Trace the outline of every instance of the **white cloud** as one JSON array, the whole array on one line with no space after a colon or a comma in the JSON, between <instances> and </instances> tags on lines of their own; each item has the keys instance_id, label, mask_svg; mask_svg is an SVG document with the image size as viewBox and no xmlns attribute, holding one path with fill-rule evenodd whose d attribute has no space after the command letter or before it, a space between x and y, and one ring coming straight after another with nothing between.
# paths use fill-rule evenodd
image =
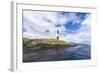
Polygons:
<instances>
[{"instance_id":1,"label":"white cloud","mask_svg":"<svg viewBox=\"0 0 100 73\"><path fill-rule=\"evenodd\" d=\"M90 26L91 22L90 24L91 20L90 14L82 23L82 25L80 29L78 30L76 34L67 34L67 36L65 37L61 36L63 37L60 39L65 40L65 38L67 42L68 41L76 43L81 43L90 44L91 42L91 24Z\"/></svg>"},{"instance_id":2,"label":"white cloud","mask_svg":"<svg viewBox=\"0 0 100 73\"><path fill-rule=\"evenodd\" d=\"M43 37L43 36L47 34L41 35L39 34L42 34L44 32L46 31L44 30L49 30L50 32L50 34L51 32L53 36L55 34L53 34L55 30L54 24L55 26L55 24L50 23L46 21L42 18L45 18L43 17L47 15L49 19L54 19L52 14L48 13L44 13L36 11L32 12L34 11L27 11L23 12L25 14L23 14L25 19L27 19L22 22L24 22L23 27L29 31L23 34L29 36L27 35L31 36L30 35L34 37L33 35L34 33L37 37L37 38L41 36ZM26 34L26 33L30 33L31 34ZM47 35L48 37L50 36L48 35ZM52 16L51 17L51 15L52 15ZM27 21L27 22L26 23L26 21ZM33 29L30 29L31 28Z\"/></svg>"},{"instance_id":3,"label":"white cloud","mask_svg":"<svg viewBox=\"0 0 100 73\"><path fill-rule=\"evenodd\" d=\"M80 21L78 15L77 17L75 13L70 13L68 16L60 15L59 21L57 18L59 15L55 12L47 12L31 11L24 11L23 13L24 17L22 18L24 18L23 22L23 26L26 30L26 32L23 32L23 37L32 38L55 38L57 34L56 35L56 30L59 29L61 33L62 32L64 33L59 35L60 37L60 39L67 41L78 43L84 43L84 42L88 44L88 42L89 44L91 39L90 35L90 31L91 33L90 28L90 23L91 25L90 21L90 17L91 19L90 15L82 22L82 26L81 27L77 32L78 33L72 34L74 33L70 34L68 33L66 28L63 26L64 24L69 22L73 20L73 23L76 23L74 22L79 23ZM55 24L59 24L58 23L62 25L61 27L57 28L56 29ZM48 30L49 31L48 33L44 31Z\"/></svg>"}]
</instances>

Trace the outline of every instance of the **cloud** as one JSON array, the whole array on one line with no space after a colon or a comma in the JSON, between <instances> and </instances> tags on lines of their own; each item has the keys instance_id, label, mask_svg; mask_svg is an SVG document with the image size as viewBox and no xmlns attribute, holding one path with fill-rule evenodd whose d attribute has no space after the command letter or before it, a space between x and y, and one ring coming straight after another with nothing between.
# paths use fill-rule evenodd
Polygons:
<instances>
[{"instance_id":1,"label":"cloud","mask_svg":"<svg viewBox=\"0 0 100 73\"><path fill-rule=\"evenodd\" d=\"M67 39L65 40L68 41L76 43L80 43L91 44L91 24L90 26L91 22L90 24L91 20L91 15L89 13L87 17L81 24L81 27L75 34L71 33L73 34L67 34L64 38L62 35L61 39L63 40Z\"/></svg>"},{"instance_id":2,"label":"cloud","mask_svg":"<svg viewBox=\"0 0 100 73\"><path fill-rule=\"evenodd\" d=\"M23 27L24 29L27 29L27 32L24 33L24 35L27 35L28 36L29 35L30 36L31 35L31 36L35 34L36 36L37 34L40 35L40 36L37 36L37 38L41 36L41 37L43 37L43 35L40 35L40 34L43 34L46 30L49 30L51 34L52 33L53 34L54 31L55 31L55 28L53 23L48 22L44 19L44 16L46 16L46 14L49 14L48 16L49 16L49 18L54 18L52 16L51 17L49 13L42 13L42 12L38 12L37 10L35 13L34 11L25 11L25 12L23 12L23 17L24 19L23 19ZM30 35L25 33L30 33ZM46 35L45 33L44 35ZM51 15L53 15L51 14Z\"/></svg>"},{"instance_id":3,"label":"cloud","mask_svg":"<svg viewBox=\"0 0 100 73\"><path fill-rule=\"evenodd\" d=\"M91 38L90 34L91 34L90 28L91 20L90 22L91 18L90 20L91 16L90 18L91 15L87 13L67 12L50 12L44 11L46 12L42 11L23 11L23 37L30 38L56 38L57 33L56 35L56 33L59 28L59 33L60 39L67 41L73 42L76 43L85 43L89 44L91 39L89 38ZM59 25L59 27L57 26L55 25ZM69 32L70 31L72 32Z\"/></svg>"}]
</instances>

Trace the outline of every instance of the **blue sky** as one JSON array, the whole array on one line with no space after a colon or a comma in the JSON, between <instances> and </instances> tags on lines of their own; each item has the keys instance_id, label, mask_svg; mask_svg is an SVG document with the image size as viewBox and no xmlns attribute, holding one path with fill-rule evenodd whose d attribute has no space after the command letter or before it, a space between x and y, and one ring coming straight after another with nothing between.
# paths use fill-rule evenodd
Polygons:
<instances>
[{"instance_id":1,"label":"blue sky","mask_svg":"<svg viewBox=\"0 0 100 73\"><path fill-rule=\"evenodd\" d=\"M70 42L81 43L85 43L90 44L91 38L90 40L91 36L90 37L91 30L90 32L91 28L90 30L91 22L90 23L91 19L91 15L90 13L74 12L58 12L42 11L23 11L23 37L28 38L56 38L57 34L56 33L57 29L59 29L59 35L61 40L69 41Z\"/></svg>"}]
</instances>

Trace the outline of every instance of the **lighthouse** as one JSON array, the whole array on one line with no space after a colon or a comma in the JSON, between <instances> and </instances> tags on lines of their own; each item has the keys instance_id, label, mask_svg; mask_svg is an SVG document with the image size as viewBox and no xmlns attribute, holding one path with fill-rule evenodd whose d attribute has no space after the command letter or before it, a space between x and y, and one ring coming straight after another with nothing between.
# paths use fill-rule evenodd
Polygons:
<instances>
[{"instance_id":1,"label":"lighthouse","mask_svg":"<svg viewBox=\"0 0 100 73\"><path fill-rule=\"evenodd\" d=\"M57 40L59 40L59 30L57 30Z\"/></svg>"}]
</instances>

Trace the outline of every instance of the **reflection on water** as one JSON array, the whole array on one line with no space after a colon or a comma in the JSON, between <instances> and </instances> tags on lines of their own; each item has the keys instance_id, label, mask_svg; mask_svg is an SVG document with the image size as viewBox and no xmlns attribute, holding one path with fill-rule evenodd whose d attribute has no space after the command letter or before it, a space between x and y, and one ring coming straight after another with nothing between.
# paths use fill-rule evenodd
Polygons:
<instances>
[{"instance_id":1,"label":"reflection on water","mask_svg":"<svg viewBox=\"0 0 100 73\"><path fill-rule=\"evenodd\" d=\"M91 57L91 46L90 45L78 44L77 46L68 48L58 48L60 49L54 48L42 48L36 47L35 49L31 48L30 48L27 50L23 50L23 62L32 62L47 61L53 61L68 60L77 60L90 59Z\"/></svg>"}]
</instances>

